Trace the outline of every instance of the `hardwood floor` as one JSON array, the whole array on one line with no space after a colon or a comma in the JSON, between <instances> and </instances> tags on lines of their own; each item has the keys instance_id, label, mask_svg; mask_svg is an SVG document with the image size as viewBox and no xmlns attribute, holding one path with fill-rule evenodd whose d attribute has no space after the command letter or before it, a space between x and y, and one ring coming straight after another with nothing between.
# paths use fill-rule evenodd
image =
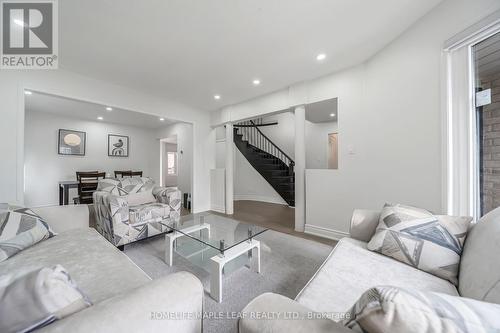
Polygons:
<instances>
[{"instance_id":1,"label":"hardwood floor","mask_svg":"<svg viewBox=\"0 0 500 333\"><path fill-rule=\"evenodd\" d=\"M234 213L231 218L244 222L266 227L270 229L289 234L299 237L323 243L329 245L334 246L337 242L334 240L294 231L294 219L295 209L288 206L262 202L241 200L234 202ZM225 216L225 214L214 212L213 213Z\"/></svg>"}]
</instances>

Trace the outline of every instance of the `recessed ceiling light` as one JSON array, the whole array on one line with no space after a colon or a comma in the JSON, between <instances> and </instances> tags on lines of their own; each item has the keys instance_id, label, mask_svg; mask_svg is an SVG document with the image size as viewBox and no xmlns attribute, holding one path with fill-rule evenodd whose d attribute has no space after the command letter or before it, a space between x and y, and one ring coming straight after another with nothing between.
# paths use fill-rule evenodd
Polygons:
<instances>
[{"instance_id":1,"label":"recessed ceiling light","mask_svg":"<svg viewBox=\"0 0 500 333\"><path fill-rule=\"evenodd\" d=\"M25 95L32 95L32 92L27 90L24 91Z\"/></svg>"},{"instance_id":2,"label":"recessed ceiling light","mask_svg":"<svg viewBox=\"0 0 500 333\"><path fill-rule=\"evenodd\" d=\"M332 113L331 112L330 117L335 117L335 115L336 114Z\"/></svg>"},{"instance_id":3,"label":"recessed ceiling light","mask_svg":"<svg viewBox=\"0 0 500 333\"><path fill-rule=\"evenodd\" d=\"M113 108L110 107L106 107L106 111L113 111Z\"/></svg>"},{"instance_id":4,"label":"recessed ceiling light","mask_svg":"<svg viewBox=\"0 0 500 333\"><path fill-rule=\"evenodd\" d=\"M166 119L162 118L159 118L160 121L164 121Z\"/></svg>"},{"instance_id":5,"label":"recessed ceiling light","mask_svg":"<svg viewBox=\"0 0 500 333\"><path fill-rule=\"evenodd\" d=\"M258 86L256 85L260 85L261 81L258 79L254 79L253 81L253 85Z\"/></svg>"},{"instance_id":6,"label":"recessed ceiling light","mask_svg":"<svg viewBox=\"0 0 500 333\"><path fill-rule=\"evenodd\" d=\"M100 116L96 118L99 120L103 120L103 118L104 117Z\"/></svg>"},{"instance_id":7,"label":"recessed ceiling light","mask_svg":"<svg viewBox=\"0 0 500 333\"><path fill-rule=\"evenodd\" d=\"M321 53L319 54L318 54L316 58L318 61L322 61L322 60L326 59L326 54L322 53Z\"/></svg>"},{"instance_id":8,"label":"recessed ceiling light","mask_svg":"<svg viewBox=\"0 0 500 333\"><path fill-rule=\"evenodd\" d=\"M214 95L214 99L216 100L220 100L221 98L221 96L219 95Z\"/></svg>"}]
</instances>

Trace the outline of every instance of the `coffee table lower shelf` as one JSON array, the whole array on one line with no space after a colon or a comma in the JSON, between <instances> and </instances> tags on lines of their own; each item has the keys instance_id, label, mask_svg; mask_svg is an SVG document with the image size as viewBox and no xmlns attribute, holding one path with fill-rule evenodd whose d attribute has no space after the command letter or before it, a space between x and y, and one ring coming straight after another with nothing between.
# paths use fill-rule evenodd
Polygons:
<instances>
[{"instance_id":1,"label":"coffee table lower shelf","mask_svg":"<svg viewBox=\"0 0 500 333\"><path fill-rule=\"evenodd\" d=\"M256 267L253 267L257 273L261 273L260 254L260 242L254 239L250 239L228 249L224 252L210 258L210 294L212 298L218 302L222 302L222 278L224 265L225 265L245 253L249 253L253 254L253 250L256 249ZM182 229L182 232L174 231L165 235L165 262L171 267L173 262L174 241L180 237L188 237L186 234L192 233L206 229L210 236L210 225L206 223L203 223Z\"/></svg>"}]
</instances>

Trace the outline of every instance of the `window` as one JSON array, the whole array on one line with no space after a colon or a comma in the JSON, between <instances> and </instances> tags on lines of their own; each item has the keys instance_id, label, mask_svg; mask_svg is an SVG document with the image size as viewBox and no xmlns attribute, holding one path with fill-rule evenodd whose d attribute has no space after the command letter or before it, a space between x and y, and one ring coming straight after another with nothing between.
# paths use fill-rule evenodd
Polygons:
<instances>
[{"instance_id":1,"label":"window","mask_svg":"<svg viewBox=\"0 0 500 333\"><path fill-rule=\"evenodd\" d=\"M475 76L475 89L476 115L475 113L477 141L476 139L477 165L475 176L477 181L476 215L479 217L500 206L500 94L500 85L499 81L500 75L500 33L498 33L477 44L473 48L474 72Z\"/></svg>"},{"instance_id":2,"label":"window","mask_svg":"<svg viewBox=\"0 0 500 333\"><path fill-rule=\"evenodd\" d=\"M168 152L167 155L167 174L170 175L177 175L177 153L175 152Z\"/></svg>"}]
</instances>

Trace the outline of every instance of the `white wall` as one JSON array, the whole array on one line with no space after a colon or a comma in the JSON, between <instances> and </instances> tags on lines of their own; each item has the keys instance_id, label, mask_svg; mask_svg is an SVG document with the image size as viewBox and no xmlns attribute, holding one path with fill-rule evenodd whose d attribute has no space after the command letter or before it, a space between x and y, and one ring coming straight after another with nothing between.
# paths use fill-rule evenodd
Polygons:
<instances>
[{"instance_id":1,"label":"white wall","mask_svg":"<svg viewBox=\"0 0 500 333\"><path fill-rule=\"evenodd\" d=\"M286 205L287 204L268 182L256 171L244 155L240 152L238 148L234 145L235 152L234 157L235 166L234 167L234 200L247 200L260 201Z\"/></svg>"},{"instance_id":2,"label":"white wall","mask_svg":"<svg viewBox=\"0 0 500 333\"><path fill-rule=\"evenodd\" d=\"M24 88L86 101L128 110L136 111L186 122L192 122L194 142L193 161L194 169L193 176L194 212L208 210L210 206L209 170L215 166L215 132L211 128L209 122L210 116L208 112L198 110L162 97L155 96L117 85L93 79L60 69L58 70L8 71L0 71L0 115L2 120L0 124L0 155L2 159L0 166L0 202L23 203L24 199L23 189L24 185L23 169L24 163Z\"/></svg>"},{"instance_id":3,"label":"white wall","mask_svg":"<svg viewBox=\"0 0 500 333\"><path fill-rule=\"evenodd\" d=\"M440 81L442 72L441 55L444 42L454 35L500 8L500 2L496 0L445 0L384 49L363 65L308 82L244 103L226 108L213 115L213 125L225 121L234 121L286 109L292 106L338 97L340 118L339 151L339 170L306 170L306 228L330 236L347 232L350 216L354 208L380 209L385 202L400 202L427 208L436 212L443 212L445 208L442 193L443 166L442 161Z\"/></svg>"},{"instance_id":4,"label":"white wall","mask_svg":"<svg viewBox=\"0 0 500 333\"><path fill-rule=\"evenodd\" d=\"M96 171L105 172L114 178L114 170L128 170L143 171L143 175L151 177L158 183L160 178L150 172L153 154L159 155L158 151L154 150L154 137L150 130L136 127L82 120L76 118L62 117L53 114L27 111L25 121L25 204L31 207L49 205L57 205L59 201L57 183L62 180L75 180L75 171ZM86 132L86 149L85 156L71 156L59 155L57 151L58 129L70 129ZM108 134L116 134L129 136L129 157L109 157L107 144ZM71 194L76 197L76 190Z\"/></svg>"},{"instance_id":5,"label":"white wall","mask_svg":"<svg viewBox=\"0 0 500 333\"><path fill-rule=\"evenodd\" d=\"M160 152L160 139L170 138L174 136L177 138L178 166L177 185L182 193L192 193L192 178L193 156L193 127L191 124L183 123L177 123L158 130L154 134L156 138L155 143L155 149ZM158 154L156 163L153 163L152 173L159 176L160 172L160 155ZM215 151L212 152L215 156Z\"/></svg>"},{"instance_id":6,"label":"white wall","mask_svg":"<svg viewBox=\"0 0 500 333\"><path fill-rule=\"evenodd\" d=\"M337 133L338 129L337 122L314 123L306 120L305 132L306 136L306 169L324 169L328 168L328 134L333 133ZM261 127L260 130L278 146L289 156L294 160L295 151L294 147L295 135L295 121L293 112L284 112L262 118L264 123L278 122L278 125Z\"/></svg>"}]
</instances>

